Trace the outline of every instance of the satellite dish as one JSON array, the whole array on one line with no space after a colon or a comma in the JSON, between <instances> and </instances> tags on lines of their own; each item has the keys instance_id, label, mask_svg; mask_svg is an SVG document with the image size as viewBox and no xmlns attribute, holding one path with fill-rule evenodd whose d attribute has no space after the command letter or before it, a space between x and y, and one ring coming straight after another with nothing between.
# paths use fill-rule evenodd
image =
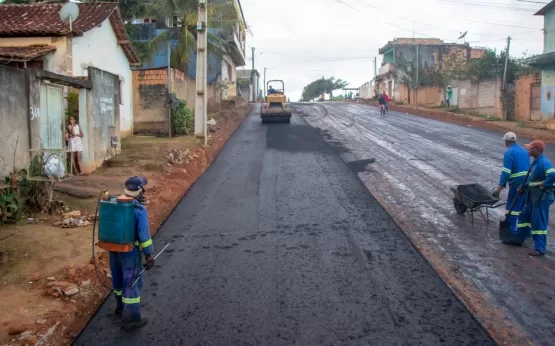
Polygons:
<instances>
[{"instance_id":1,"label":"satellite dish","mask_svg":"<svg viewBox=\"0 0 555 346\"><path fill-rule=\"evenodd\" d=\"M463 32L465 33L461 33L460 37L457 39L461 39L465 38L466 34L467 36L467 31Z\"/></svg>"},{"instance_id":2,"label":"satellite dish","mask_svg":"<svg viewBox=\"0 0 555 346\"><path fill-rule=\"evenodd\" d=\"M72 31L72 22L73 22L78 18L79 14L79 8L77 4L72 2L68 2L61 8L59 13L60 17L60 19L64 22L69 22L70 26L70 31Z\"/></svg>"}]
</instances>

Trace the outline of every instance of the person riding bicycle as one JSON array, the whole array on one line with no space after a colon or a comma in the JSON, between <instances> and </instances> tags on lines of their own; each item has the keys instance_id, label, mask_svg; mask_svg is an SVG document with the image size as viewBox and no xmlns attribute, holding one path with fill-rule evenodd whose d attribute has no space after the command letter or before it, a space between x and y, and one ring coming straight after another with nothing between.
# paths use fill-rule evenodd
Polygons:
<instances>
[{"instance_id":1,"label":"person riding bicycle","mask_svg":"<svg viewBox=\"0 0 555 346\"><path fill-rule=\"evenodd\" d=\"M386 105L385 93L381 94L380 93L379 100L380 111L385 111L385 103Z\"/></svg>"},{"instance_id":2,"label":"person riding bicycle","mask_svg":"<svg viewBox=\"0 0 555 346\"><path fill-rule=\"evenodd\" d=\"M388 113L388 109L389 97L385 91L384 91L382 95L383 96L385 101L384 106L386 112Z\"/></svg>"}]
</instances>

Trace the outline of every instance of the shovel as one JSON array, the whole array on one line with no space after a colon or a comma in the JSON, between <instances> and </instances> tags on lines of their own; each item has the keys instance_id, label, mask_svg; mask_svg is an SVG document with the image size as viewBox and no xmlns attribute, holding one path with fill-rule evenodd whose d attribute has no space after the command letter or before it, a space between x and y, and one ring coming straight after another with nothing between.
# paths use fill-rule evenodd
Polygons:
<instances>
[{"instance_id":1,"label":"shovel","mask_svg":"<svg viewBox=\"0 0 555 346\"><path fill-rule=\"evenodd\" d=\"M510 241L513 237L513 233L511 232L509 219L515 205L518 199L522 192L519 192L512 203L510 208L503 221L500 221L499 228L499 239L502 241ZM535 161L531 165L528 171L523 184L521 187L525 184L530 174Z\"/></svg>"}]
</instances>

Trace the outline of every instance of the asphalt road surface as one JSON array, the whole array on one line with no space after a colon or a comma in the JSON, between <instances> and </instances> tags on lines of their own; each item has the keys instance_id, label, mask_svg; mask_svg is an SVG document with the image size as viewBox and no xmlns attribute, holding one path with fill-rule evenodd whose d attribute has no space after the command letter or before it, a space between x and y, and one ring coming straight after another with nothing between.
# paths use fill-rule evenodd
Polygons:
<instances>
[{"instance_id":1,"label":"asphalt road surface","mask_svg":"<svg viewBox=\"0 0 555 346\"><path fill-rule=\"evenodd\" d=\"M115 305L112 297L107 301L76 341L76 345L438 345L494 345L487 333L431 268L392 219L371 195L354 173L359 167L346 165L339 156L341 147L327 145L321 133L295 114L291 124L261 125L256 107L229 141L207 172L191 188L155 237L155 246L158 250L169 241L175 241L159 259L156 268L147 273L141 299L150 321L144 328L133 332L123 332L112 313Z\"/></svg>"},{"instance_id":2,"label":"asphalt road surface","mask_svg":"<svg viewBox=\"0 0 555 346\"><path fill-rule=\"evenodd\" d=\"M492 308L498 308L537 345L555 345L555 268L552 237L548 235L548 255L542 258L532 258L527 254L533 246L530 238L525 249L508 247L500 243L498 236L498 220L504 217L505 206L490 212L489 224L478 212L472 225L470 217L455 214L450 186L458 184L479 183L489 188L497 184L503 163L504 144L501 139L504 133L476 129L392 111L381 117L377 108L367 105L352 103L296 104L295 111L314 127L325 133L328 144L341 148L342 160L355 169L359 178L375 197L383 202L418 246L453 269L444 275L457 276L472 285L479 294L483 294ZM555 164L555 146L548 145L546 154ZM549 229L555 229L555 215L552 207ZM519 144L530 143L530 138L519 138ZM506 199L506 189L501 198Z\"/></svg>"}]
</instances>

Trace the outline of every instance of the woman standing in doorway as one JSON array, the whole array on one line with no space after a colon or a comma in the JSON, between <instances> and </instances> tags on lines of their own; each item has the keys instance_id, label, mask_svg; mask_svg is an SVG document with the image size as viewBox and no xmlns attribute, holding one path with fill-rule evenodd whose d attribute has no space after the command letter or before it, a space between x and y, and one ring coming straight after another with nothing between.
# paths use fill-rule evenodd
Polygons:
<instances>
[{"instance_id":1,"label":"woman standing in doorway","mask_svg":"<svg viewBox=\"0 0 555 346\"><path fill-rule=\"evenodd\" d=\"M69 136L69 149L74 157L72 170L80 176L83 172L81 161L81 157L83 150L82 140L81 139L84 135L80 126L76 122L73 116L69 118L69 124L67 129Z\"/></svg>"}]
</instances>

